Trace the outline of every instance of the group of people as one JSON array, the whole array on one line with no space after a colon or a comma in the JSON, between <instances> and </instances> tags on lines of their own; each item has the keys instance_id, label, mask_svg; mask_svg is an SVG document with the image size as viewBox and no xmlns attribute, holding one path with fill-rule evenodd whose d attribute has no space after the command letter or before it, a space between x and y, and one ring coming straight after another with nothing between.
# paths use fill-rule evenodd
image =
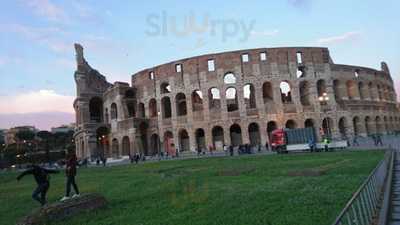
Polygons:
<instances>
[{"instance_id":1,"label":"group of people","mask_svg":"<svg viewBox=\"0 0 400 225\"><path fill-rule=\"evenodd\" d=\"M48 169L35 164L31 164L29 168L20 174L17 178L18 181L22 179L25 175L33 175L34 178L37 184L37 186L32 194L32 198L37 201L43 206L47 203L46 196L50 186L50 174L60 173L58 170ZM79 197L80 193L78 187L76 183L75 178L77 174L77 168L78 164L76 155L74 151L68 151L66 158L66 165L65 169L66 179L66 190L65 195L60 199L63 201L70 199L71 187L74 189L75 193L71 198Z\"/></svg>"}]
</instances>

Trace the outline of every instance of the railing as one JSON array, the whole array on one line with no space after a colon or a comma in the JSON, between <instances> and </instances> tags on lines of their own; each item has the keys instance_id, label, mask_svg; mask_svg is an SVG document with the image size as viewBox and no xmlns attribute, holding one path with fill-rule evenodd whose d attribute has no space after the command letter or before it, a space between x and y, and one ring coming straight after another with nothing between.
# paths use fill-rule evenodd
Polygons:
<instances>
[{"instance_id":1,"label":"railing","mask_svg":"<svg viewBox=\"0 0 400 225\"><path fill-rule=\"evenodd\" d=\"M380 197L382 193L387 175L389 171L393 165L393 159L394 151L386 151L384 158L372 172L349 201L336 219L332 225L368 225L372 223L373 219L377 217L378 213L378 207L380 203Z\"/></svg>"}]
</instances>

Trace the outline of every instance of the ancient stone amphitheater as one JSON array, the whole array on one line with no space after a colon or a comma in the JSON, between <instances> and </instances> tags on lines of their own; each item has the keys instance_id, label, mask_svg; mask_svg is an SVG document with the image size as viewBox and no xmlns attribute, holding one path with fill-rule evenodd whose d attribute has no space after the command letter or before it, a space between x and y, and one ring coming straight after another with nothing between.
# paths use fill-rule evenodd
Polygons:
<instances>
[{"instance_id":1,"label":"ancient stone amphitheater","mask_svg":"<svg viewBox=\"0 0 400 225\"><path fill-rule=\"evenodd\" d=\"M140 152L146 155L155 155L162 152L172 155L179 153L192 152L199 148L221 150L223 144L235 146L248 143L253 146L264 145L268 141L270 132L277 128L291 128L314 127L316 138L326 135L339 139L378 133L387 133L400 129L400 116L393 82L387 64L382 61L380 70L356 66L335 64L331 58L327 48L307 47L267 48L244 50L205 55L183 59L146 69L132 75L132 84L120 82L108 83L103 75L89 66L84 57L82 45L75 44L77 67L75 74L77 89L77 97L74 103L77 124L75 136L75 140L79 157L95 157L99 156L116 157Z\"/></svg>"}]
</instances>

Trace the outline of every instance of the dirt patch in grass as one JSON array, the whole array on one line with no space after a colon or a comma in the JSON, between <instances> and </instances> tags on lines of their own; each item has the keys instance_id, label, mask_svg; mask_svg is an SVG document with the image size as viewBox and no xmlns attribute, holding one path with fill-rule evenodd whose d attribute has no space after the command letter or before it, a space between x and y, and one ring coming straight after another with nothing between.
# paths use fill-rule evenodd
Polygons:
<instances>
[{"instance_id":1,"label":"dirt patch in grass","mask_svg":"<svg viewBox=\"0 0 400 225\"><path fill-rule=\"evenodd\" d=\"M290 171L288 172L288 176L321 176L327 173L329 170L334 169L350 161L351 160L345 159L337 162L328 164L318 167L307 169L296 171Z\"/></svg>"}]
</instances>

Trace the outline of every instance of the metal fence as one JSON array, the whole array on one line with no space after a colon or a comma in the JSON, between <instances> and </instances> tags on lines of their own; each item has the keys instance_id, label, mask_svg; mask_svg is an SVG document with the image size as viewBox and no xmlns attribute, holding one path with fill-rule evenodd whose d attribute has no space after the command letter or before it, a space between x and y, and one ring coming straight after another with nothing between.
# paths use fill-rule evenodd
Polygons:
<instances>
[{"instance_id":1,"label":"metal fence","mask_svg":"<svg viewBox=\"0 0 400 225\"><path fill-rule=\"evenodd\" d=\"M373 219L376 218L378 211L378 207L380 203L380 197L384 188L387 175L393 164L394 155L394 151L390 151L388 150L385 154L384 158L371 173L368 177L349 201L336 219L332 225L367 225L371 224Z\"/></svg>"}]
</instances>

